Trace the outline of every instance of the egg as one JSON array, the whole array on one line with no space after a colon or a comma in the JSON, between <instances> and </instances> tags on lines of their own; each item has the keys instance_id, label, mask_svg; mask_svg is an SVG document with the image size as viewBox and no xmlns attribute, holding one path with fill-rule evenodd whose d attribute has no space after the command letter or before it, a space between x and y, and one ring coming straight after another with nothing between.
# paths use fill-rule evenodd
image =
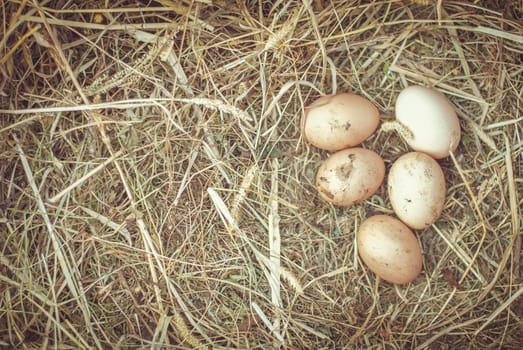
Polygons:
<instances>
[{"instance_id":1,"label":"egg","mask_svg":"<svg viewBox=\"0 0 523 350\"><path fill-rule=\"evenodd\" d=\"M376 152L363 148L349 148L332 154L324 161L317 171L316 180L317 189L321 197L335 205L342 206L350 206L365 200L374 194L380 186L384 179L385 171L385 167L383 159Z\"/></svg>"},{"instance_id":2,"label":"egg","mask_svg":"<svg viewBox=\"0 0 523 350\"><path fill-rule=\"evenodd\" d=\"M303 126L304 138L313 145L321 149L331 151L335 151L355 146L359 144L369 137L376 129L379 123L379 111L370 101L363 97L349 93L339 93L339 94L320 97L309 106L305 108Z\"/></svg>"},{"instance_id":3,"label":"egg","mask_svg":"<svg viewBox=\"0 0 523 350\"><path fill-rule=\"evenodd\" d=\"M404 223L393 217L386 215L375 215L365 220L361 225L357 233L357 248L361 259L370 270L384 280L396 284L404 284L413 281L421 272L423 260L421 248L416 237L413 233Z\"/></svg>"},{"instance_id":4,"label":"egg","mask_svg":"<svg viewBox=\"0 0 523 350\"><path fill-rule=\"evenodd\" d=\"M413 150L424 152L437 159L446 157L457 148L461 137L461 132L459 122L454 107L444 94L434 89L421 86L410 86L401 91L396 100L395 109L396 119L406 130L402 135L407 143Z\"/></svg>"},{"instance_id":5,"label":"egg","mask_svg":"<svg viewBox=\"0 0 523 350\"><path fill-rule=\"evenodd\" d=\"M414 229L422 229L426 228L438 220L444 207L446 195L446 185L443 171L436 160L426 154L419 152L410 152L399 157L393 164L389 172L387 181L388 193L393 210L400 219L409 226Z\"/></svg>"}]
</instances>

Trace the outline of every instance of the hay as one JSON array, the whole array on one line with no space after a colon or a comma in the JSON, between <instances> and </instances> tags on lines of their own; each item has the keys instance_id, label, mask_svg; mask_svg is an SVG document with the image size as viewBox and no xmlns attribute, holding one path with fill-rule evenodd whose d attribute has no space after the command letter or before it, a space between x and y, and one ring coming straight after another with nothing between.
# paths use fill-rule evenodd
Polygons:
<instances>
[{"instance_id":1,"label":"hay","mask_svg":"<svg viewBox=\"0 0 523 350\"><path fill-rule=\"evenodd\" d=\"M0 45L0 346L11 348L103 349L107 348L326 349L520 348L523 341L523 296L521 244L522 167L523 5L517 1L374 1L370 3L358 1L137 1L105 9L103 1L66 2L9 0L1 4L2 23ZM302 108L320 95L349 90L369 98L383 112L382 121L390 119L398 91L409 84L429 84L446 93L457 107L463 131L461 144L453 156L440 161L448 182L448 197L442 218L418 236L425 255L423 274L408 286L394 286L377 279L358 259L353 236L362 219L374 213L392 213L384 185L370 200L351 208L334 208L320 199L314 187L314 173L327 154L305 143L300 134ZM387 165L409 149L396 133L381 130L363 144L385 157Z\"/></svg>"}]
</instances>

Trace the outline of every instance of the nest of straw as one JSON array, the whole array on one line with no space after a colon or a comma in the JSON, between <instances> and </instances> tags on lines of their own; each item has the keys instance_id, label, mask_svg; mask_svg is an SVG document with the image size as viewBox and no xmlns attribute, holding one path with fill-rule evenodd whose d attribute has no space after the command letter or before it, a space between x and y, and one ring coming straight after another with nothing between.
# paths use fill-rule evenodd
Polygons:
<instances>
[{"instance_id":1,"label":"nest of straw","mask_svg":"<svg viewBox=\"0 0 523 350\"><path fill-rule=\"evenodd\" d=\"M523 149L523 5L518 1L292 1L172 0L120 2L108 8L105 1L6 0L0 6L0 309L0 347L13 348L96 349L188 349L372 349L519 348L523 341L523 290L521 266L521 224ZM347 91L367 97L381 110L383 120L392 117L395 98L404 87L414 84L433 86L451 98L459 114L463 138L454 156L440 161L446 175L448 194L443 215L435 225L417 234L424 253L423 273L407 286L395 286L380 280L359 261L353 238L361 220L375 213L392 213L384 185L370 200L350 208L335 208L319 198L314 185L315 171L328 154L305 143L299 128L304 107L322 94ZM379 153L389 165L409 148L395 133L379 131L363 144Z\"/></svg>"}]
</instances>

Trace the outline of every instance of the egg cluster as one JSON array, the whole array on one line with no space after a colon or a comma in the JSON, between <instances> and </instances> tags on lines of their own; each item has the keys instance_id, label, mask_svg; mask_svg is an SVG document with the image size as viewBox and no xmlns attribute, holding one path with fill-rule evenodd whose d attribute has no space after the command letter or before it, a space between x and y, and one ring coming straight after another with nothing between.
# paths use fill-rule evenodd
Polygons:
<instances>
[{"instance_id":1,"label":"egg cluster","mask_svg":"<svg viewBox=\"0 0 523 350\"><path fill-rule=\"evenodd\" d=\"M388 215L376 215L366 219L361 225L357 233L357 246L360 257L370 270L386 281L398 284L409 283L421 273L423 259L420 245L412 230L422 230L436 222L443 211L446 195L446 187L444 173L436 160L446 157L455 150L460 141L461 133L458 119L452 103L441 93L431 88L419 86L411 86L404 89L398 96L395 107L396 120L383 125L383 129L396 129L414 151L401 156L392 164L387 179L387 189L392 208L398 219ZM321 97L305 109L303 124L303 133L306 140L318 148L333 152L317 170L316 185L321 198L335 205L347 207L366 200L378 190L385 178L385 162L376 152L357 146L376 132L380 121L378 109L364 97L349 93L340 93L335 95Z\"/></svg>"}]
</instances>

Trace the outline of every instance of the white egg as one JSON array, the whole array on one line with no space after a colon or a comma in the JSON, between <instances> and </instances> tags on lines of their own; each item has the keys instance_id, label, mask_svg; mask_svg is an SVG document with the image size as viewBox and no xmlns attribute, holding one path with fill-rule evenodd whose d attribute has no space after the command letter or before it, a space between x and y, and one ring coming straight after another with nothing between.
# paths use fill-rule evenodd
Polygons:
<instances>
[{"instance_id":1,"label":"white egg","mask_svg":"<svg viewBox=\"0 0 523 350\"><path fill-rule=\"evenodd\" d=\"M396 120L400 123L407 129L407 133L402 134L406 141L413 150L427 153L433 158L438 159L446 157L457 148L461 137L461 132L459 122L454 108L450 101L440 92L434 89L420 86L410 86L401 91L397 99L395 107Z\"/></svg>"},{"instance_id":2,"label":"white egg","mask_svg":"<svg viewBox=\"0 0 523 350\"><path fill-rule=\"evenodd\" d=\"M393 164L389 172L388 179L388 192L392 207L397 216L405 223L413 229L422 229L426 228L435 222L440 216L444 206L446 195L446 186L443 172L437 161L426 154L419 152L410 152L397 159Z\"/></svg>"}]
</instances>

